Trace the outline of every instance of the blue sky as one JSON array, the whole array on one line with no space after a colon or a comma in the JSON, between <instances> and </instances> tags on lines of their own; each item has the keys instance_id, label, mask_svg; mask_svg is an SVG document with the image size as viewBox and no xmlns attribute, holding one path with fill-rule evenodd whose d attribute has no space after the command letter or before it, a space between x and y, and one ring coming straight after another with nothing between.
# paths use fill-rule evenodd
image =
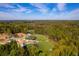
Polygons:
<instances>
[{"instance_id":1,"label":"blue sky","mask_svg":"<svg viewBox=\"0 0 79 59\"><path fill-rule=\"evenodd\" d=\"M0 20L79 20L79 3L0 3Z\"/></svg>"}]
</instances>

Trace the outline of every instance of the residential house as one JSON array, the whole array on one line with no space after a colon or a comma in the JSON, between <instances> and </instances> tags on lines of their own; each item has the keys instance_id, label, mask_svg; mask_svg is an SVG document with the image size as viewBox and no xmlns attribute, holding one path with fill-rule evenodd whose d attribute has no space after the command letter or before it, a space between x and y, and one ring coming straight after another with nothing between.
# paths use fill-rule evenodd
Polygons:
<instances>
[{"instance_id":1,"label":"residential house","mask_svg":"<svg viewBox=\"0 0 79 59\"><path fill-rule=\"evenodd\" d=\"M2 33L1 35L0 33L0 44L5 44L9 42L10 42L9 37L10 36L6 33Z\"/></svg>"}]
</instances>

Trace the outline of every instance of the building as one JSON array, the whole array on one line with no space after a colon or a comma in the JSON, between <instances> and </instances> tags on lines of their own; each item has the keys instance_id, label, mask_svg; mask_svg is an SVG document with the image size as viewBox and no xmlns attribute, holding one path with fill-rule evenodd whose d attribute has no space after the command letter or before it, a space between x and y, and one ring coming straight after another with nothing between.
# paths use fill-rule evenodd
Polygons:
<instances>
[{"instance_id":1,"label":"building","mask_svg":"<svg viewBox=\"0 0 79 59\"><path fill-rule=\"evenodd\" d=\"M20 33L12 34L12 36L11 36L7 34L3 33L4 34L0 34L0 44L6 44L11 42L11 40L15 40L17 43L19 45L23 47L24 46L27 44L37 44L39 42L37 40L33 40L33 37L31 33L23 34L25 33Z\"/></svg>"},{"instance_id":2,"label":"building","mask_svg":"<svg viewBox=\"0 0 79 59\"><path fill-rule=\"evenodd\" d=\"M7 33L2 33L1 35L0 33L0 44L7 44L9 41L10 43L9 36Z\"/></svg>"}]
</instances>

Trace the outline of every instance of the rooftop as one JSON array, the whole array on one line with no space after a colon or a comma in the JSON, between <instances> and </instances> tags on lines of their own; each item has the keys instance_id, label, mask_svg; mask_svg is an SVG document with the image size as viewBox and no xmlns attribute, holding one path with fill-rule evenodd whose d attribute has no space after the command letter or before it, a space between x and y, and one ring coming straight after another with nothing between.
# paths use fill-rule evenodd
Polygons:
<instances>
[{"instance_id":1,"label":"rooftop","mask_svg":"<svg viewBox=\"0 0 79 59\"><path fill-rule=\"evenodd\" d=\"M18 44L22 45L23 44L35 44L39 42L36 40L32 40L35 39L37 39L32 36L32 34L19 33L14 34L13 33L11 37L9 37L10 35L3 33L1 34L0 35L0 44L5 44L9 42L11 41L9 40L15 40ZM31 38L33 37L33 39ZM30 37L30 41L29 39Z\"/></svg>"}]
</instances>

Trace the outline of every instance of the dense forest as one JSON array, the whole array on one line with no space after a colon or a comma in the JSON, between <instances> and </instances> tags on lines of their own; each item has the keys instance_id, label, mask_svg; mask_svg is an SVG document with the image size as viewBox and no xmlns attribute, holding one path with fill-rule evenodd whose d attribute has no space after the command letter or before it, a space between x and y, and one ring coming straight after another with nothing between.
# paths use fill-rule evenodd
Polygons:
<instances>
[{"instance_id":1,"label":"dense forest","mask_svg":"<svg viewBox=\"0 0 79 59\"><path fill-rule=\"evenodd\" d=\"M37 39L35 39L41 41L37 44L27 44L26 46L22 47L19 46L19 48L16 42L15 41L11 41L9 44L1 45L0 43L0 55L3 56L79 56L79 21L77 20L68 20L70 21L64 20L65 21L61 20L60 21L56 20L58 21L52 20L54 21L1 21L0 24L0 34L3 33L8 33L10 35L16 33L26 33L30 30L33 30L31 31L35 36L36 34Z\"/></svg>"}]
</instances>

